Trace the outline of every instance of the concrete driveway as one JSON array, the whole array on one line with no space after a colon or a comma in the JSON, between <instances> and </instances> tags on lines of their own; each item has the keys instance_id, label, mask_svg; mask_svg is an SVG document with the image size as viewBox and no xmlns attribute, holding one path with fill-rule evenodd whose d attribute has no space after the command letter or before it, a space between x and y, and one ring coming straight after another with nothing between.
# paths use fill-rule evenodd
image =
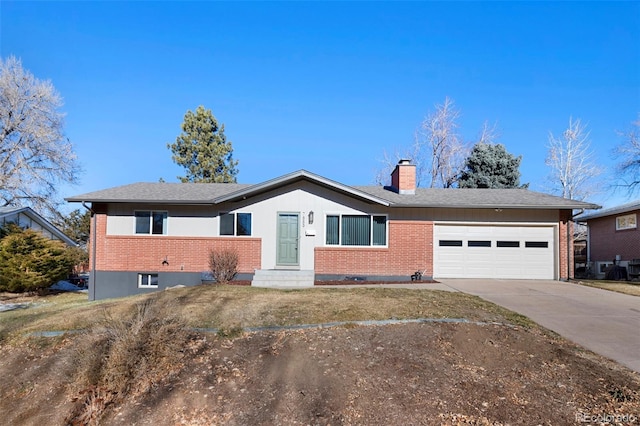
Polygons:
<instances>
[{"instance_id":1,"label":"concrete driveway","mask_svg":"<svg viewBox=\"0 0 640 426\"><path fill-rule=\"evenodd\" d=\"M461 279L439 279L440 282L456 290L477 296L528 317L537 323L594 352L612 359L640 373L640 297L621 294L566 282L529 280Z\"/></svg>"}]
</instances>

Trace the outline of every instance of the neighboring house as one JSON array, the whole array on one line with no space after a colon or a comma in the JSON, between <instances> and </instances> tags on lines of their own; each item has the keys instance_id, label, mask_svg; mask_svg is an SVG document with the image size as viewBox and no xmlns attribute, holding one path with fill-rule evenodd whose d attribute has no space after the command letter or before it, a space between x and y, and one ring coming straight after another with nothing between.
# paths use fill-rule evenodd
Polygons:
<instances>
[{"instance_id":1,"label":"neighboring house","mask_svg":"<svg viewBox=\"0 0 640 426\"><path fill-rule=\"evenodd\" d=\"M123 296L180 284L189 285L199 284L207 274L209 249L214 248L233 248L239 252L238 279L252 280L253 285L313 286L314 280L342 280L347 277L374 280L405 281L418 270L427 278L492 278L567 279L573 272L571 229L572 210L600 208L594 205L521 189L427 189L415 187L415 166L403 159L392 173L392 186L348 186L306 171L299 171L254 185L187 183L138 183L66 198L71 202L92 203L92 230L96 243L90 250L94 271L89 288L90 299Z\"/></svg>"},{"instance_id":2,"label":"neighboring house","mask_svg":"<svg viewBox=\"0 0 640 426\"><path fill-rule=\"evenodd\" d=\"M29 207L0 207L0 228L10 223L15 224L24 229L32 229L39 232L47 238L61 241L70 246L78 246L75 242L56 227L52 223L45 219Z\"/></svg>"},{"instance_id":3,"label":"neighboring house","mask_svg":"<svg viewBox=\"0 0 640 426\"><path fill-rule=\"evenodd\" d=\"M640 273L640 229L637 222L640 215L640 199L627 204L578 217L579 222L586 223L588 227L587 248L587 260L592 266L597 278L603 278L607 269L615 263L621 266L627 267L629 274L636 275L631 278L637 278Z\"/></svg>"}]
</instances>

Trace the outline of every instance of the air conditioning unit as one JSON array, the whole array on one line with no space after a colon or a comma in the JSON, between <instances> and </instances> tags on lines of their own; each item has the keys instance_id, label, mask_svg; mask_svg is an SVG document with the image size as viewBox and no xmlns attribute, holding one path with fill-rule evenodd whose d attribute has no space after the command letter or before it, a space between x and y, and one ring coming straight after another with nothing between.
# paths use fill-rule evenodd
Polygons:
<instances>
[{"instance_id":1,"label":"air conditioning unit","mask_svg":"<svg viewBox=\"0 0 640 426\"><path fill-rule=\"evenodd\" d=\"M607 271L609 267L613 266L615 264L611 261L604 261L602 262L595 262L596 266L595 272L596 274L596 278L600 279L604 278Z\"/></svg>"}]
</instances>

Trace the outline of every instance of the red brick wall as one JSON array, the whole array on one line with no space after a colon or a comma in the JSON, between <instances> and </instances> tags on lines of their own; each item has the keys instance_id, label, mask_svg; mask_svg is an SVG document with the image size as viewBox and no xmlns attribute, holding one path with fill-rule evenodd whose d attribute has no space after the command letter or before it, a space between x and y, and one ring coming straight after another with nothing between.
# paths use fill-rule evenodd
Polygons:
<instances>
[{"instance_id":1,"label":"red brick wall","mask_svg":"<svg viewBox=\"0 0 640 426\"><path fill-rule=\"evenodd\" d=\"M387 248L337 247L316 247L315 252L315 270L316 274L366 275L409 276L418 270L422 271L426 269L423 275L430 276L433 272L433 223L421 221L388 221L388 228L389 239Z\"/></svg>"},{"instance_id":2,"label":"red brick wall","mask_svg":"<svg viewBox=\"0 0 640 426\"><path fill-rule=\"evenodd\" d=\"M397 189L403 191L410 191L416 189L416 166L409 164L398 164L392 173L392 186Z\"/></svg>"},{"instance_id":3,"label":"red brick wall","mask_svg":"<svg viewBox=\"0 0 640 426\"><path fill-rule=\"evenodd\" d=\"M252 273L261 267L261 238L201 237L133 236L116 236L106 235L106 214L97 214L97 233L93 234L98 237L96 270L105 271L151 271L174 272L201 272L209 269L208 264L208 256L210 248L235 248L239 254L238 272L245 273ZM168 265L161 264L166 257Z\"/></svg>"},{"instance_id":4,"label":"red brick wall","mask_svg":"<svg viewBox=\"0 0 640 426\"><path fill-rule=\"evenodd\" d=\"M640 228L616 231L616 216L620 216L634 213L640 217L640 210L635 211L613 216L599 218L588 221L589 228L591 261L613 261L616 255L621 255L621 260L626 261L640 258Z\"/></svg>"},{"instance_id":5,"label":"red brick wall","mask_svg":"<svg viewBox=\"0 0 640 426\"><path fill-rule=\"evenodd\" d=\"M559 278L564 279L573 278L574 273L573 250L573 223L570 221L572 213L571 211L559 211ZM567 229L569 229L569 233L567 233Z\"/></svg>"}]
</instances>

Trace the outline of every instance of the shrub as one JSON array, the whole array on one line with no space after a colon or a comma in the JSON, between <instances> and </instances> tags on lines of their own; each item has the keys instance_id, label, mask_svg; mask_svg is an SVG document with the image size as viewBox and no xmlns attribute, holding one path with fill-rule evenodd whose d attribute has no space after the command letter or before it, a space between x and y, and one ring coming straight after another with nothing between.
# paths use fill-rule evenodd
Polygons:
<instances>
[{"instance_id":1,"label":"shrub","mask_svg":"<svg viewBox=\"0 0 640 426\"><path fill-rule=\"evenodd\" d=\"M74 263L71 251L63 242L46 238L36 231L29 229L23 230L17 227L12 227L8 230L4 230L2 239L0 239L0 291L19 292L39 290L48 287L58 281L67 277Z\"/></svg>"},{"instance_id":2,"label":"shrub","mask_svg":"<svg viewBox=\"0 0 640 426\"><path fill-rule=\"evenodd\" d=\"M156 298L151 298L136 305L133 315L116 318L107 314L104 320L90 330L84 338L78 353L79 374L76 384L81 394L67 420L69 424L99 424L101 417L108 406L145 393L163 381L179 372L186 348L191 337L189 330L183 320L177 316L175 307L161 302Z\"/></svg>"},{"instance_id":3,"label":"shrub","mask_svg":"<svg viewBox=\"0 0 640 426\"><path fill-rule=\"evenodd\" d=\"M239 255L237 251L232 249L211 249L209 255L209 267L216 282L222 284L226 284L232 280L237 273L237 268Z\"/></svg>"}]
</instances>

